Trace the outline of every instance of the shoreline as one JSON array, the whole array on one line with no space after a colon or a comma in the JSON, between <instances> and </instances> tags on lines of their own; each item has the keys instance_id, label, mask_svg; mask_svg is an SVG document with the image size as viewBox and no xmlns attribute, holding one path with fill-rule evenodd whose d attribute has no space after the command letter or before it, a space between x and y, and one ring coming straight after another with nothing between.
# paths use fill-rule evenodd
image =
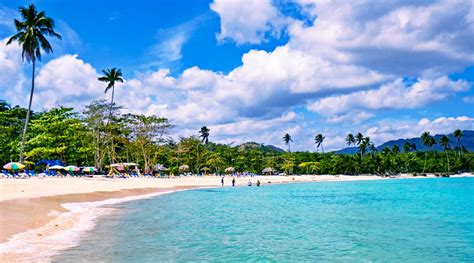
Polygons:
<instances>
[{"instance_id":1,"label":"shoreline","mask_svg":"<svg viewBox=\"0 0 474 263\"><path fill-rule=\"evenodd\" d=\"M165 194L205 187L220 187L220 177L197 177L166 179L145 178L129 179L109 179L105 180L97 179L67 178L37 179L12 179L0 180L1 191L0 200L0 261L5 262L12 262L37 260L39 251L48 251L44 256L44 260L55 255L55 253L73 246L80 241L80 236L95 227L95 220L99 217L114 211L106 205L154 197ZM438 178L433 176L423 177L416 177L403 175L396 178L384 178L370 175L352 176L340 176L319 175L315 176L265 176L236 178L236 186L244 186L250 180L254 183L259 179L263 185L268 185L269 180L272 184L291 183L322 182L336 182L377 180ZM62 235L61 244L55 244L54 240L58 238ZM452 177L472 177L472 174L465 174ZM226 177L226 188L230 185L230 177ZM38 191L29 191L34 187ZM53 187L47 184L44 180L48 181ZM102 191L92 191L102 188ZM91 188L84 189L84 185ZM65 185L70 187L60 188ZM128 180L134 180L130 184ZM69 194L61 194L69 191Z\"/></svg>"}]
</instances>

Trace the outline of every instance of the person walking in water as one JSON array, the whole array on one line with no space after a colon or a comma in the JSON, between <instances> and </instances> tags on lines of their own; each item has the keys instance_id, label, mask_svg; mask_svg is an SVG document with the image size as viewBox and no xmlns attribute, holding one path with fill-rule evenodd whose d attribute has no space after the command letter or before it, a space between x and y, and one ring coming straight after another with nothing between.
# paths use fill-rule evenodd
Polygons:
<instances>
[{"instance_id":1,"label":"person walking in water","mask_svg":"<svg viewBox=\"0 0 474 263\"><path fill-rule=\"evenodd\" d=\"M232 185L234 188L235 184L235 178L233 178L232 181Z\"/></svg>"},{"instance_id":2,"label":"person walking in water","mask_svg":"<svg viewBox=\"0 0 474 263\"><path fill-rule=\"evenodd\" d=\"M256 185L259 186L261 185L259 184L261 184L259 180L258 179Z\"/></svg>"},{"instance_id":3,"label":"person walking in water","mask_svg":"<svg viewBox=\"0 0 474 263\"><path fill-rule=\"evenodd\" d=\"M222 176L221 181L222 186L224 186L224 176L223 178Z\"/></svg>"}]
</instances>

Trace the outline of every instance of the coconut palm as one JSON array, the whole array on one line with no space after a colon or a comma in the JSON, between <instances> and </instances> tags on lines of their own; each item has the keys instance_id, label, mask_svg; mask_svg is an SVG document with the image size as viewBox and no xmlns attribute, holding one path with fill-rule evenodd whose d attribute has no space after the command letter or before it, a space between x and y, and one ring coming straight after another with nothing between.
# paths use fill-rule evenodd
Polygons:
<instances>
[{"instance_id":1,"label":"coconut palm","mask_svg":"<svg viewBox=\"0 0 474 263\"><path fill-rule=\"evenodd\" d=\"M450 169L449 162L448 150L450 149L450 142L449 138L445 135L443 135L440 139L440 140L439 144L443 147L446 155L447 163L447 171L449 174Z\"/></svg>"},{"instance_id":2,"label":"coconut palm","mask_svg":"<svg viewBox=\"0 0 474 263\"><path fill-rule=\"evenodd\" d=\"M112 115L112 111L114 100L114 93L115 83L118 82L123 82L124 81L122 75L121 70L116 68L111 68L113 69L101 70L104 75L104 76L98 78L99 81L106 82L107 86L104 92L106 93L111 89L112 89L112 93L110 106L109 111L109 123Z\"/></svg>"},{"instance_id":3,"label":"coconut palm","mask_svg":"<svg viewBox=\"0 0 474 263\"><path fill-rule=\"evenodd\" d=\"M318 149L320 146L322 150L322 153L324 153L323 142L326 137L321 134L317 134L314 139L315 139L315 143Z\"/></svg>"},{"instance_id":4,"label":"coconut palm","mask_svg":"<svg viewBox=\"0 0 474 263\"><path fill-rule=\"evenodd\" d=\"M454 137L458 140L457 141L459 152L459 156L461 153L461 149L460 140L463 135L463 132L459 129L458 129L453 132Z\"/></svg>"},{"instance_id":5,"label":"coconut palm","mask_svg":"<svg viewBox=\"0 0 474 263\"><path fill-rule=\"evenodd\" d=\"M351 133L349 133L346 137L346 144L350 147L351 145L355 145L355 139L353 134Z\"/></svg>"},{"instance_id":6,"label":"coconut palm","mask_svg":"<svg viewBox=\"0 0 474 263\"><path fill-rule=\"evenodd\" d=\"M293 141L290 135L288 133L284 135L283 138L284 143L288 146L288 152L291 152L290 142L292 142Z\"/></svg>"},{"instance_id":7,"label":"coconut palm","mask_svg":"<svg viewBox=\"0 0 474 263\"><path fill-rule=\"evenodd\" d=\"M357 133L357 135L355 137L355 141L357 145L360 145L362 142L363 144L364 138L363 134L359 133Z\"/></svg>"},{"instance_id":8,"label":"coconut palm","mask_svg":"<svg viewBox=\"0 0 474 263\"><path fill-rule=\"evenodd\" d=\"M23 20L22 21L15 19L14 22L17 33L8 39L6 45L10 45L13 41L17 41L22 48L22 59L25 59L32 64L32 77L31 88L27 113L23 131L20 149L20 162L24 162L24 150L26 135L28 127L34 90L35 70L36 60L41 60L41 50L47 53L52 53L53 51L51 46L45 36L49 36L61 39L60 35L54 31L54 20L46 16L44 11L39 12L33 4L26 7L21 7L18 9Z\"/></svg>"},{"instance_id":9,"label":"coconut palm","mask_svg":"<svg viewBox=\"0 0 474 263\"><path fill-rule=\"evenodd\" d=\"M424 132L421 136L421 140L423 144L424 145L428 147L429 151L431 151L432 146L437 143L436 142L435 139L431 136L429 132ZM427 157L427 151L425 151L425 160L424 162L423 173L425 172Z\"/></svg>"},{"instance_id":10,"label":"coconut palm","mask_svg":"<svg viewBox=\"0 0 474 263\"><path fill-rule=\"evenodd\" d=\"M210 129L205 126L204 126L200 129L199 133L201 134L199 135L201 138L201 142L207 144L208 142L208 138L210 134Z\"/></svg>"}]
</instances>

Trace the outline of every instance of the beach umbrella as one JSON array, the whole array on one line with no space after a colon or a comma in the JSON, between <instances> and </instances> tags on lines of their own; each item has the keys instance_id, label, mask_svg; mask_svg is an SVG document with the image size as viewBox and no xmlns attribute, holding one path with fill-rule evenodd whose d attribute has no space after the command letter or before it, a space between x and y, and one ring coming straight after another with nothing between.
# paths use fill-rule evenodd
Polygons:
<instances>
[{"instance_id":1,"label":"beach umbrella","mask_svg":"<svg viewBox=\"0 0 474 263\"><path fill-rule=\"evenodd\" d=\"M132 163L123 163L124 166L138 166L138 164L136 163L130 162Z\"/></svg>"},{"instance_id":2,"label":"beach umbrella","mask_svg":"<svg viewBox=\"0 0 474 263\"><path fill-rule=\"evenodd\" d=\"M66 168L60 165L55 165L48 168L51 170L62 170Z\"/></svg>"},{"instance_id":3,"label":"beach umbrella","mask_svg":"<svg viewBox=\"0 0 474 263\"><path fill-rule=\"evenodd\" d=\"M225 170L226 173L231 173L235 172L235 168L233 167L227 167Z\"/></svg>"},{"instance_id":4,"label":"beach umbrella","mask_svg":"<svg viewBox=\"0 0 474 263\"><path fill-rule=\"evenodd\" d=\"M183 165L179 166L179 171L184 171L182 172L187 171L189 170L189 166L187 165Z\"/></svg>"},{"instance_id":5,"label":"beach umbrella","mask_svg":"<svg viewBox=\"0 0 474 263\"><path fill-rule=\"evenodd\" d=\"M84 167L82 170L85 172L94 172L97 170L93 167Z\"/></svg>"},{"instance_id":6,"label":"beach umbrella","mask_svg":"<svg viewBox=\"0 0 474 263\"><path fill-rule=\"evenodd\" d=\"M21 163L17 162L10 162L3 166L4 169L11 170L17 170L22 169L26 166Z\"/></svg>"},{"instance_id":7,"label":"beach umbrella","mask_svg":"<svg viewBox=\"0 0 474 263\"><path fill-rule=\"evenodd\" d=\"M68 166L64 167L64 171L65 170L69 172L76 172L80 170L77 166L69 165L71 166Z\"/></svg>"},{"instance_id":8,"label":"beach umbrella","mask_svg":"<svg viewBox=\"0 0 474 263\"><path fill-rule=\"evenodd\" d=\"M169 169L164 166L165 165L160 164L156 164L154 167L154 170L157 171L166 171Z\"/></svg>"},{"instance_id":9,"label":"beach umbrella","mask_svg":"<svg viewBox=\"0 0 474 263\"><path fill-rule=\"evenodd\" d=\"M270 173L270 174L274 172L276 170L272 169L274 168L268 167L262 170L262 172L263 174Z\"/></svg>"}]
</instances>

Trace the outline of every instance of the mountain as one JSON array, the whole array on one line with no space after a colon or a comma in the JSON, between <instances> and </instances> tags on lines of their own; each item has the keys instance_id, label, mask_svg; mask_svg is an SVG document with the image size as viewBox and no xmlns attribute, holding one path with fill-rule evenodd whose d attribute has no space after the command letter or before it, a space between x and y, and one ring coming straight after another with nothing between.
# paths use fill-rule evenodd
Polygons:
<instances>
[{"instance_id":1,"label":"mountain","mask_svg":"<svg viewBox=\"0 0 474 263\"><path fill-rule=\"evenodd\" d=\"M259 150L263 152L284 152L284 150L272 145L267 145L261 144L254 142L246 142L248 143L244 143L238 146L239 151L249 151L255 149Z\"/></svg>"},{"instance_id":2,"label":"mountain","mask_svg":"<svg viewBox=\"0 0 474 263\"><path fill-rule=\"evenodd\" d=\"M421 143L421 139L419 138L401 139L388 141L376 147L379 152L384 148L387 147L393 148L392 147L397 144L401 151L403 151L403 145L407 142L411 143L415 143L416 147L418 151L425 151L429 149ZM465 130L462 137L460 142L466 149L470 151L474 151L474 131L470 130ZM348 147L334 152L337 153L350 154L358 151L358 147ZM435 140L436 140L437 144L433 146L432 150L439 151L445 150L439 145L439 141L443 134L439 134L434 136ZM450 140L451 147L453 148L457 146L457 140L452 133L447 135Z\"/></svg>"}]
</instances>

